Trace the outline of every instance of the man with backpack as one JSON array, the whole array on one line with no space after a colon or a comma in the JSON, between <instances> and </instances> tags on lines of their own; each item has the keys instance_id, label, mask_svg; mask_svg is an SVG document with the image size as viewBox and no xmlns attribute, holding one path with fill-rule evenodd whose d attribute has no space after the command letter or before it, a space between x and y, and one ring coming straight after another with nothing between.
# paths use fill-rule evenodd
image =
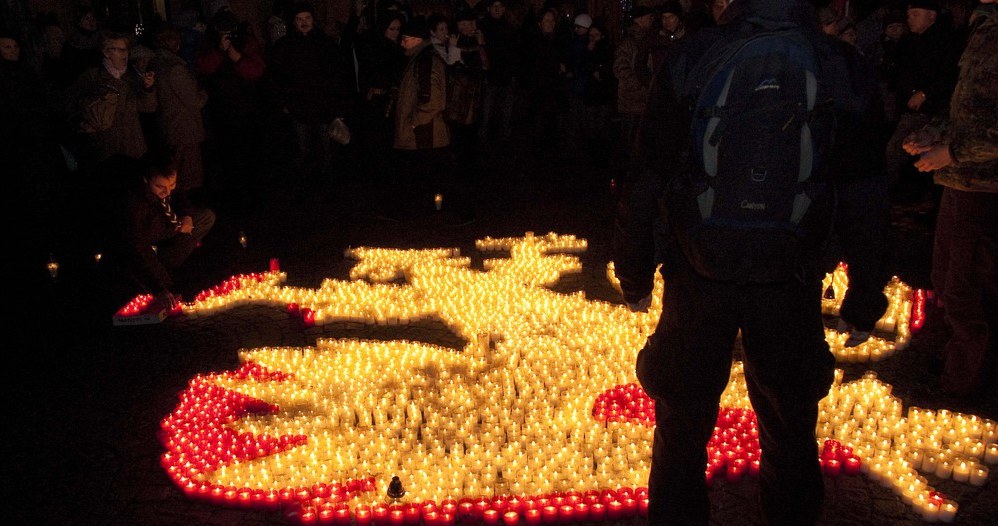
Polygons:
<instances>
[{"instance_id":1,"label":"man with backpack","mask_svg":"<svg viewBox=\"0 0 998 526\"><path fill-rule=\"evenodd\" d=\"M746 382L759 427L761 511L765 524L815 524L822 513L823 483L817 456L815 431L819 400L826 395L833 378L834 359L825 342L821 311L822 248L831 231L837 207L834 184L827 170L836 114L862 114L865 101L852 90L847 62L818 30L811 6L799 1L735 0L722 15L718 27L703 29L676 51L657 75L637 140L637 171L633 186L618 208L614 260L627 306L637 311L647 307L657 263L666 281L662 313L657 329L637 357L637 376L647 393L656 400L656 426L649 486L649 524L708 524L710 512L706 478L707 446L715 425L720 396L729 379L733 347L740 334L744 349ZM855 309L856 317L844 320L857 328L871 327L880 314L874 309ZM850 272L867 272L868 260L860 260ZM878 298L847 297L845 301L877 303Z\"/></svg>"}]
</instances>

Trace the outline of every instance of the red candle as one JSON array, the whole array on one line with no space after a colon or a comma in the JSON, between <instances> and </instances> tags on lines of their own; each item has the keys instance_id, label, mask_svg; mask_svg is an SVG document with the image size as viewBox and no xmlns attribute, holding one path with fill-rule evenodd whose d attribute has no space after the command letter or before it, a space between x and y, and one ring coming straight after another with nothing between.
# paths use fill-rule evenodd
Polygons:
<instances>
[{"instance_id":1,"label":"red candle","mask_svg":"<svg viewBox=\"0 0 998 526\"><path fill-rule=\"evenodd\" d=\"M519 513L515 511L507 511L502 515L503 521L504 526L516 526L519 522Z\"/></svg>"},{"instance_id":2,"label":"red candle","mask_svg":"<svg viewBox=\"0 0 998 526\"><path fill-rule=\"evenodd\" d=\"M530 508L524 511L524 517L525 521L528 526L539 526L542 521L542 513L540 509L534 508Z\"/></svg>"},{"instance_id":3,"label":"red candle","mask_svg":"<svg viewBox=\"0 0 998 526\"><path fill-rule=\"evenodd\" d=\"M835 458L831 458L820 461L823 463L823 467L825 474L831 477L837 477L841 472L841 462Z\"/></svg>"},{"instance_id":4,"label":"red candle","mask_svg":"<svg viewBox=\"0 0 998 526\"><path fill-rule=\"evenodd\" d=\"M301 311L303 322L306 327L310 327L314 326L315 322L315 315L314 311L308 308L302 308Z\"/></svg>"},{"instance_id":5,"label":"red candle","mask_svg":"<svg viewBox=\"0 0 998 526\"><path fill-rule=\"evenodd\" d=\"M435 511L431 510L423 513L422 515L423 521L425 526L439 526L439 513Z\"/></svg>"},{"instance_id":6,"label":"red candle","mask_svg":"<svg viewBox=\"0 0 998 526\"><path fill-rule=\"evenodd\" d=\"M440 526L453 526L456 522L456 517L454 513L442 512L439 517L438 524Z\"/></svg>"},{"instance_id":7,"label":"red candle","mask_svg":"<svg viewBox=\"0 0 998 526\"><path fill-rule=\"evenodd\" d=\"M623 517L630 518L636 516L638 512L638 501L632 498L627 498L622 501L623 507Z\"/></svg>"},{"instance_id":8,"label":"red candle","mask_svg":"<svg viewBox=\"0 0 998 526\"><path fill-rule=\"evenodd\" d=\"M649 499L646 495L638 500L638 507L639 515L643 517L647 517L648 513Z\"/></svg>"},{"instance_id":9,"label":"red candle","mask_svg":"<svg viewBox=\"0 0 998 526\"><path fill-rule=\"evenodd\" d=\"M567 504L563 504L558 507L558 519L561 524L569 524L575 521L574 506Z\"/></svg>"},{"instance_id":10,"label":"red candle","mask_svg":"<svg viewBox=\"0 0 998 526\"><path fill-rule=\"evenodd\" d=\"M745 459L735 459L735 460L727 464L726 479L730 482L735 482L739 481L744 473L746 464Z\"/></svg>"},{"instance_id":11,"label":"red candle","mask_svg":"<svg viewBox=\"0 0 998 526\"><path fill-rule=\"evenodd\" d=\"M474 508L474 504L469 501L463 501L458 504L458 513L459 517L464 518L468 517L473 514Z\"/></svg>"},{"instance_id":12,"label":"red candle","mask_svg":"<svg viewBox=\"0 0 998 526\"><path fill-rule=\"evenodd\" d=\"M591 521L598 522L604 521L606 518L606 506L600 502L596 502L589 505L589 516Z\"/></svg>"},{"instance_id":13,"label":"red candle","mask_svg":"<svg viewBox=\"0 0 998 526\"><path fill-rule=\"evenodd\" d=\"M280 271L280 262L278 258L271 258L269 262L269 269L271 272L275 272Z\"/></svg>"},{"instance_id":14,"label":"red candle","mask_svg":"<svg viewBox=\"0 0 998 526\"><path fill-rule=\"evenodd\" d=\"M853 457L846 458L843 465L843 472L849 475L855 475L860 473L861 469L861 461L859 457L851 456Z\"/></svg>"},{"instance_id":15,"label":"red candle","mask_svg":"<svg viewBox=\"0 0 998 526\"><path fill-rule=\"evenodd\" d=\"M318 520L320 524L337 524L334 519L335 510L329 508L319 509L318 516Z\"/></svg>"},{"instance_id":16,"label":"red candle","mask_svg":"<svg viewBox=\"0 0 998 526\"><path fill-rule=\"evenodd\" d=\"M558 508L550 504L543 507L542 512L542 518L544 524L558 524Z\"/></svg>"},{"instance_id":17,"label":"red candle","mask_svg":"<svg viewBox=\"0 0 998 526\"><path fill-rule=\"evenodd\" d=\"M756 477L759 473L761 468L761 460L757 458L750 461L748 465L749 467L749 474Z\"/></svg>"},{"instance_id":18,"label":"red candle","mask_svg":"<svg viewBox=\"0 0 998 526\"><path fill-rule=\"evenodd\" d=\"M589 520L590 514L590 506L583 502L577 502L574 506L574 521L584 521Z\"/></svg>"},{"instance_id":19,"label":"red candle","mask_svg":"<svg viewBox=\"0 0 998 526\"><path fill-rule=\"evenodd\" d=\"M386 524L388 519L389 513L389 509L382 505L376 505L372 510L372 518L374 522L380 525Z\"/></svg>"},{"instance_id":20,"label":"red candle","mask_svg":"<svg viewBox=\"0 0 998 526\"><path fill-rule=\"evenodd\" d=\"M335 510L334 515L334 524L341 526L349 526L351 523L351 514L349 509L341 508Z\"/></svg>"},{"instance_id":21,"label":"red candle","mask_svg":"<svg viewBox=\"0 0 998 526\"><path fill-rule=\"evenodd\" d=\"M487 526L499 526L500 522L500 515L498 511L494 509L486 509L483 514L483 524Z\"/></svg>"},{"instance_id":22,"label":"red candle","mask_svg":"<svg viewBox=\"0 0 998 526\"><path fill-rule=\"evenodd\" d=\"M361 505L356 508L354 513L355 519L357 526L370 526L372 522L372 512L369 506Z\"/></svg>"},{"instance_id":23,"label":"red candle","mask_svg":"<svg viewBox=\"0 0 998 526\"><path fill-rule=\"evenodd\" d=\"M404 510L404 523L409 526L418 525L422 514L418 506L412 505L408 505Z\"/></svg>"},{"instance_id":24,"label":"red candle","mask_svg":"<svg viewBox=\"0 0 998 526\"><path fill-rule=\"evenodd\" d=\"M608 520L612 521L619 520L622 516L623 508L623 504L619 501L615 500L607 503L607 516Z\"/></svg>"},{"instance_id":25,"label":"red candle","mask_svg":"<svg viewBox=\"0 0 998 526\"><path fill-rule=\"evenodd\" d=\"M315 509L309 506L303 508L298 518L300 523L304 525L316 524L318 521L318 515Z\"/></svg>"},{"instance_id":26,"label":"red candle","mask_svg":"<svg viewBox=\"0 0 998 526\"><path fill-rule=\"evenodd\" d=\"M391 508L388 513L388 524L391 526L403 526L405 522L405 512L400 508Z\"/></svg>"}]
</instances>

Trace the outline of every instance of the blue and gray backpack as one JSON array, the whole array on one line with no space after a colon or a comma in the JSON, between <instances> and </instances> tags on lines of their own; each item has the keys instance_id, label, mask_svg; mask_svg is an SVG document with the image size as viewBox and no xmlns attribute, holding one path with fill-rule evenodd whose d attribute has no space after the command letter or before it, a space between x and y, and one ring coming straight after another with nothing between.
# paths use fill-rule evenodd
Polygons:
<instances>
[{"instance_id":1,"label":"blue and gray backpack","mask_svg":"<svg viewBox=\"0 0 998 526\"><path fill-rule=\"evenodd\" d=\"M825 156L832 140L833 120L830 105L823 101L820 68L813 45L799 28L760 32L715 44L678 88L690 98L692 119L689 174L674 180L667 195L669 221L689 262L699 274L710 279L741 283L774 283L800 276L801 271L828 235L832 224L834 193L825 173Z\"/></svg>"}]
</instances>

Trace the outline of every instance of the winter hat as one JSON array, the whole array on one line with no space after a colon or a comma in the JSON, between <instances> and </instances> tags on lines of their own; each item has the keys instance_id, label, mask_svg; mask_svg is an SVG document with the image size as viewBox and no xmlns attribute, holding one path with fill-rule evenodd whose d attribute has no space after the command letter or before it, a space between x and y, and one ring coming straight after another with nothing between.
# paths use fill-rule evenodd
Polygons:
<instances>
[{"instance_id":1,"label":"winter hat","mask_svg":"<svg viewBox=\"0 0 998 526\"><path fill-rule=\"evenodd\" d=\"M630 17L632 20L647 15L656 13L655 10L650 7L642 5L637 5L632 8L630 13Z\"/></svg>"},{"instance_id":2,"label":"winter hat","mask_svg":"<svg viewBox=\"0 0 998 526\"><path fill-rule=\"evenodd\" d=\"M477 15L472 9L466 9L459 12L456 16L455 22L468 21L477 21L478 19Z\"/></svg>"},{"instance_id":3,"label":"winter hat","mask_svg":"<svg viewBox=\"0 0 998 526\"><path fill-rule=\"evenodd\" d=\"M291 20L300 13L305 12L315 16L315 12L314 8L310 3L306 2L296 2L293 6L289 13Z\"/></svg>"},{"instance_id":4,"label":"winter hat","mask_svg":"<svg viewBox=\"0 0 998 526\"><path fill-rule=\"evenodd\" d=\"M941 7L938 1L934 0L911 0L908 4L909 9L919 8L937 12L941 11Z\"/></svg>"},{"instance_id":5,"label":"winter hat","mask_svg":"<svg viewBox=\"0 0 998 526\"><path fill-rule=\"evenodd\" d=\"M576 16L574 20L574 25L582 27L587 29L592 26L593 21L590 15L583 13Z\"/></svg>"},{"instance_id":6,"label":"winter hat","mask_svg":"<svg viewBox=\"0 0 998 526\"><path fill-rule=\"evenodd\" d=\"M683 14L682 7L679 2L674 0L671 0L660 6L659 11L660 14L670 13L682 18Z\"/></svg>"},{"instance_id":7,"label":"winter hat","mask_svg":"<svg viewBox=\"0 0 998 526\"><path fill-rule=\"evenodd\" d=\"M907 21L907 16L905 12L892 10L887 13L884 17L882 23L882 29L885 29L889 26L896 23L904 25Z\"/></svg>"},{"instance_id":8,"label":"winter hat","mask_svg":"<svg viewBox=\"0 0 998 526\"><path fill-rule=\"evenodd\" d=\"M426 40L430 39L430 31L425 21L420 18L416 18L404 25L401 30L401 36L407 36L420 38Z\"/></svg>"}]
</instances>

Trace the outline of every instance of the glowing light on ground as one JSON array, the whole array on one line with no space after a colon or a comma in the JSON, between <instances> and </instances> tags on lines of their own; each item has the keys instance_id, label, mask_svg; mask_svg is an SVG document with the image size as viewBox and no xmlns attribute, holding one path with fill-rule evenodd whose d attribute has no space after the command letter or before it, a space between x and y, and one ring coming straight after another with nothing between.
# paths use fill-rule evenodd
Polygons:
<instances>
[{"instance_id":1,"label":"glowing light on ground","mask_svg":"<svg viewBox=\"0 0 998 526\"><path fill-rule=\"evenodd\" d=\"M647 505L646 481L654 419L653 404L634 382L634 359L662 312L657 298L647 313L632 313L620 305L586 299L585 293L559 294L547 288L566 273L582 270L576 253L585 249L585 240L554 235L528 236L478 241L480 251L509 251L509 258L486 259L481 272L454 249L410 250L359 248L347 252L358 261L347 280L326 279L317 289L282 286L284 275L279 271L234 277L182 307L186 316L207 316L244 304L271 305L313 324L352 322L405 325L423 319L437 319L467 342L460 351L421 342L320 339L314 347L241 350L242 367L236 371L195 377L176 408L162 423L163 464L174 481L190 496L224 504L264 508L284 506L290 519L304 523L402 523L450 524L470 515L487 524L615 520L643 513ZM928 520L951 517L957 506L928 485L919 470L983 485L998 430L996 423L971 415L911 408L905 417L901 402L874 375L843 384L841 370L821 406L816 451L828 476L862 473L892 489ZM741 364L735 362L709 449L708 479L735 481L757 472L760 454L754 414L748 402ZM897 280L888 289L892 307L881 328L894 330L895 341L866 342L882 351L906 341L910 290ZM387 484L397 474L407 490L403 503L385 503ZM830 276L827 285L845 292L843 278Z\"/></svg>"}]
</instances>

